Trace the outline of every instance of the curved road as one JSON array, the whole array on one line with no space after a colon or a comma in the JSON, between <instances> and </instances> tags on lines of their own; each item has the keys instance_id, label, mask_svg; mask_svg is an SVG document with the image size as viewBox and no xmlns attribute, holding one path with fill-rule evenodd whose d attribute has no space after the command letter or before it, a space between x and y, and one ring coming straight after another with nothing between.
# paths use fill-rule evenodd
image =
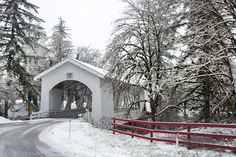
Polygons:
<instances>
[{"instance_id":1,"label":"curved road","mask_svg":"<svg viewBox=\"0 0 236 157\"><path fill-rule=\"evenodd\" d=\"M36 120L25 122L6 124L0 124L0 157L67 157L56 151L55 150L46 144L41 142L39 139L39 135L43 129L44 129L49 126L62 122L63 120L48 119L46 120Z\"/></svg>"}]
</instances>

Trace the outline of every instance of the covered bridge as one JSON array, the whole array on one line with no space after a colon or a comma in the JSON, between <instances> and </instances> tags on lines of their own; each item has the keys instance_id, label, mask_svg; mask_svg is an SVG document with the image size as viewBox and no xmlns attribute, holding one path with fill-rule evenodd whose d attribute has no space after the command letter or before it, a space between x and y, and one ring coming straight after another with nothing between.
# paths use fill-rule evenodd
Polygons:
<instances>
[{"instance_id":1,"label":"covered bridge","mask_svg":"<svg viewBox=\"0 0 236 157\"><path fill-rule=\"evenodd\" d=\"M78 96L81 101L83 94L90 94L85 101L88 107L82 106L91 111L91 116L94 123L98 123L102 118L110 118L113 114L113 95L111 79L106 76L107 72L103 69L94 66L80 61L68 58L60 62L34 77L34 80L38 80L41 79L41 105L40 112L48 112L68 110L72 110L72 106L68 106L68 101L66 107L63 101L64 91L68 89L72 88L76 86L82 87L86 87L87 90L81 95ZM80 108L77 105L75 108L76 109ZM77 87L76 90L80 90ZM91 106L88 105L91 103Z\"/></svg>"}]
</instances>

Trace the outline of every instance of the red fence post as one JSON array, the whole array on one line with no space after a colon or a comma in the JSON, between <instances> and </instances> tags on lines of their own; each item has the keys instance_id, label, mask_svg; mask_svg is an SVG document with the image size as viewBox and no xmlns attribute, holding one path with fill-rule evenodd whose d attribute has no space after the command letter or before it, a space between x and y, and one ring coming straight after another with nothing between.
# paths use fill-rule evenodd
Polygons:
<instances>
[{"instance_id":1,"label":"red fence post","mask_svg":"<svg viewBox=\"0 0 236 157\"><path fill-rule=\"evenodd\" d=\"M115 118L113 116L113 129L115 129ZM115 134L115 131L113 131L113 134Z\"/></svg>"},{"instance_id":2,"label":"red fence post","mask_svg":"<svg viewBox=\"0 0 236 157\"><path fill-rule=\"evenodd\" d=\"M153 140L153 131L151 131L150 134L150 139L151 137L150 141L152 144Z\"/></svg>"},{"instance_id":3,"label":"red fence post","mask_svg":"<svg viewBox=\"0 0 236 157\"><path fill-rule=\"evenodd\" d=\"M188 133L191 132L191 127L189 126L188 125L187 130ZM188 142L190 142L191 138L191 136L189 135L187 135ZM187 147L187 149L190 149L191 148L188 144Z\"/></svg>"},{"instance_id":4,"label":"red fence post","mask_svg":"<svg viewBox=\"0 0 236 157\"><path fill-rule=\"evenodd\" d=\"M131 137L133 138L134 136L133 135L134 131L133 130L131 131L132 135ZM132 121L131 123L131 127L133 125Z\"/></svg>"},{"instance_id":5,"label":"red fence post","mask_svg":"<svg viewBox=\"0 0 236 157\"><path fill-rule=\"evenodd\" d=\"M153 132L155 128L155 125L150 125L150 129L152 129L152 131L150 133L150 138L151 138L150 142L153 142Z\"/></svg>"}]
</instances>

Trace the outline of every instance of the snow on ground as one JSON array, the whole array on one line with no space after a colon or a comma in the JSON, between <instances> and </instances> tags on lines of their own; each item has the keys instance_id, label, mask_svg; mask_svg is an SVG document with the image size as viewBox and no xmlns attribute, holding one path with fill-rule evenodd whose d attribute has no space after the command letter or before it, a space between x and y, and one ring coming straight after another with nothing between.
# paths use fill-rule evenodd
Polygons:
<instances>
[{"instance_id":1,"label":"snow on ground","mask_svg":"<svg viewBox=\"0 0 236 157\"><path fill-rule=\"evenodd\" d=\"M3 123L11 123L11 120L5 118L0 116L0 124Z\"/></svg>"},{"instance_id":2,"label":"snow on ground","mask_svg":"<svg viewBox=\"0 0 236 157\"><path fill-rule=\"evenodd\" d=\"M204 127L200 128L195 128L191 130L192 132L207 133L221 134L236 135L236 129L234 128L207 128Z\"/></svg>"},{"instance_id":3,"label":"snow on ground","mask_svg":"<svg viewBox=\"0 0 236 157\"><path fill-rule=\"evenodd\" d=\"M236 128L211 128L201 127L199 128L191 128L191 132L198 133L214 134L223 135L221 134L228 135L236 135ZM201 142L208 143L206 142L210 143L224 145L235 146L236 144L236 140L232 140L226 139L228 140L223 139L211 138L206 137L192 136L191 139L191 141ZM155 137L167 138L172 139L176 139L176 135L166 134L160 133L152 135ZM182 140L186 140L187 136L183 135L179 135L179 139ZM187 129L183 129L185 130L179 130L177 131L187 132Z\"/></svg>"},{"instance_id":4,"label":"snow on ground","mask_svg":"<svg viewBox=\"0 0 236 157\"><path fill-rule=\"evenodd\" d=\"M183 157L235 157L236 155L228 152L223 152L210 150L198 149L187 150L185 147L180 147L178 148L174 145L168 144L161 142L155 142L151 143L146 140L134 138L133 139L129 136L118 134L113 135L112 131L95 128L90 124L81 120L72 120L71 125L71 134L69 140L69 121L52 126L43 131L40 135L40 139L44 142L48 144L52 147L69 157L73 156L74 157L132 157L176 157L174 156Z\"/></svg>"},{"instance_id":5,"label":"snow on ground","mask_svg":"<svg viewBox=\"0 0 236 157\"><path fill-rule=\"evenodd\" d=\"M19 122L23 122L20 120L12 121L3 117L0 116L0 124L10 123Z\"/></svg>"}]
</instances>

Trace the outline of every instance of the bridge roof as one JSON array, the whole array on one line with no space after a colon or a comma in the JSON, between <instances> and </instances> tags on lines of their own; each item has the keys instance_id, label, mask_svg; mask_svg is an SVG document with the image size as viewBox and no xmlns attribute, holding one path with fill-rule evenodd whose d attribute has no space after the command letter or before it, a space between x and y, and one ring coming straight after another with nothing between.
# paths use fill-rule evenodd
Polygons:
<instances>
[{"instance_id":1,"label":"bridge roof","mask_svg":"<svg viewBox=\"0 0 236 157\"><path fill-rule=\"evenodd\" d=\"M37 80L47 74L68 62L77 66L101 78L104 78L108 72L109 71L107 71L103 69L92 65L81 61L69 58L66 59L58 63L46 70L34 77L34 80Z\"/></svg>"}]
</instances>

